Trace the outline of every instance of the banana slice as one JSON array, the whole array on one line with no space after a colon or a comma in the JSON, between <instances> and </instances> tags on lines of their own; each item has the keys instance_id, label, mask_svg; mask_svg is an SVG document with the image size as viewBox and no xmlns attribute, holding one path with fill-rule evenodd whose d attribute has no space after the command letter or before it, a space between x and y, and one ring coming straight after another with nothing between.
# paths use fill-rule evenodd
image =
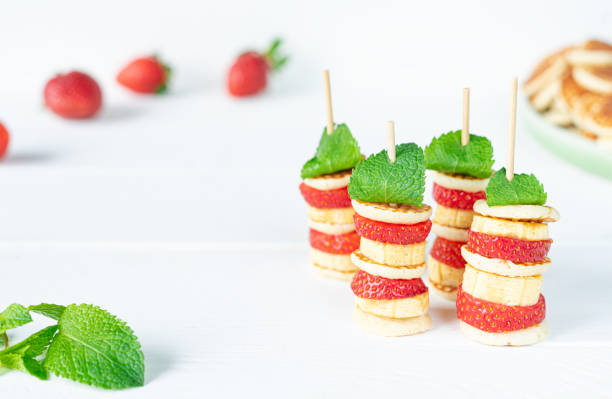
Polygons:
<instances>
[{"instance_id":1,"label":"banana slice","mask_svg":"<svg viewBox=\"0 0 612 399\"><path fill-rule=\"evenodd\" d=\"M355 212L351 207L343 208L317 208L307 205L307 212L309 219L315 222L334 224L349 224L353 223L353 216Z\"/></svg>"},{"instance_id":2,"label":"banana slice","mask_svg":"<svg viewBox=\"0 0 612 399\"><path fill-rule=\"evenodd\" d=\"M555 222L559 220L560 216L558 211L551 207L535 205L516 205L494 206L488 206L486 200L477 200L474 205L474 211L481 215L494 217L498 218L515 220L537 222Z\"/></svg>"},{"instance_id":3,"label":"banana slice","mask_svg":"<svg viewBox=\"0 0 612 399\"><path fill-rule=\"evenodd\" d=\"M464 268L459 269L449 266L442 262L441 262L429 255L427 259L428 273L429 280L437 285L449 287L456 289L461 283L463 279Z\"/></svg>"},{"instance_id":4,"label":"banana slice","mask_svg":"<svg viewBox=\"0 0 612 399\"><path fill-rule=\"evenodd\" d=\"M328 174L323 175L312 178L306 178L303 182L307 185L315 189L320 190L331 190L340 188L348 186L352 172L349 170Z\"/></svg>"},{"instance_id":5,"label":"banana slice","mask_svg":"<svg viewBox=\"0 0 612 399\"><path fill-rule=\"evenodd\" d=\"M308 219L308 227L319 232L331 235L337 235L349 233L354 231L355 229L354 223L342 224L338 224L318 222Z\"/></svg>"},{"instance_id":6,"label":"banana slice","mask_svg":"<svg viewBox=\"0 0 612 399\"><path fill-rule=\"evenodd\" d=\"M512 277L502 276L482 271L477 269L470 264L467 263L463 277L462 288L465 292L477 298L492 302L513 306L528 306L537 303L540 295L542 282L542 276Z\"/></svg>"},{"instance_id":7,"label":"banana slice","mask_svg":"<svg viewBox=\"0 0 612 399\"><path fill-rule=\"evenodd\" d=\"M511 221L503 219L499 219L475 214L473 220L471 227L473 231L492 235L509 237L527 240L545 240L549 238L548 225L544 223L539 223L516 221Z\"/></svg>"},{"instance_id":8,"label":"banana slice","mask_svg":"<svg viewBox=\"0 0 612 399\"><path fill-rule=\"evenodd\" d=\"M508 260L485 257L469 250L465 244L460 250L465 261L477 269L487 272L504 276L513 277L518 277L537 276L542 274L550 269L551 261L548 257L543 262L522 264L513 262Z\"/></svg>"},{"instance_id":9,"label":"banana slice","mask_svg":"<svg viewBox=\"0 0 612 399\"><path fill-rule=\"evenodd\" d=\"M404 318L420 316L421 315L426 314L429 306L429 296L427 292L413 297L387 300L378 300L361 298L356 296L355 299L356 304L361 310L374 315L392 318Z\"/></svg>"},{"instance_id":10,"label":"banana slice","mask_svg":"<svg viewBox=\"0 0 612 399\"><path fill-rule=\"evenodd\" d=\"M477 342L488 345L497 346L520 346L531 345L541 341L548 335L549 328L546 321L534 326L522 330L500 333L491 333L480 330L460 320L460 329L467 337Z\"/></svg>"},{"instance_id":11,"label":"banana slice","mask_svg":"<svg viewBox=\"0 0 612 399\"><path fill-rule=\"evenodd\" d=\"M353 271L340 271L327 268L315 263L312 263L314 269L316 273L323 277L335 279L343 281L351 281L353 277L354 273Z\"/></svg>"},{"instance_id":12,"label":"banana slice","mask_svg":"<svg viewBox=\"0 0 612 399\"><path fill-rule=\"evenodd\" d=\"M436 208L434 216L432 222L442 225L452 227L465 229L470 228L473 218L473 210L467 210L451 208L446 207L442 205L438 204Z\"/></svg>"},{"instance_id":13,"label":"banana slice","mask_svg":"<svg viewBox=\"0 0 612 399\"><path fill-rule=\"evenodd\" d=\"M376 262L386 265L395 266L410 266L419 265L425 262L426 241L413 244L403 245L384 243L371 240L361 237L360 244L360 250L362 254Z\"/></svg>"},{"instance_id":14,"label":"banana slice","mask_svg":"<svg viewBox=\"0 0 612 399\"><path fill-rule=\"evenodd\" d=\"M460 242L468 242L468 229L465 229L447 226L436 223L432 223L432 231L438 236L444 238L448 240Z\"/></svg>"},{"instance_id":15,"label":"banana slice","mask_svg":"<svg viewBox=\"0 0 612 399\"><path fill-rule=\"evenodd\" d=\"M408 318L390 318L378 316L365 312L356 305L353 315L353 321L365 331L372 334L381 336L392 337L405 336L417 334L428 330L431 326L431 319L428 314L420 316Z\"/></svg>"},{"instance_id":16,"label":"banana slice","mask_svg":"<svg viewBox=\"0 0 612 399\"><path fill-rule=\"evenodd\" d=\"M425 263L413 266L390 266L379 263L367 257L358 249L351 254L351 260L356 267L368 273L369 274L391 279L411 279L421 277L424 273L426 269Z\"/></svg>"},{"instance_id":17,"label":"banana slice","mask_svg":"<svg viewBox=\"0 0 612 399\"><path fill-rule=\"evenodd\" d=\"M330 269L343 272L349 272L353 273L357 270L356 266L352 263L350 255L338 254L332 254L321 251L311 247L310 252L310 258L312 263L324 268Z\"/></svg>"},{"instance_id":18,"label":"banana slice","mask_svg":"<svg viewBox=\"0 0 612 399\"><path fill-rule=\"evenodd\" d=\"M366 218L389 223L400 224L414 224L426 221L430 218L432 211L429 205L423 204L421 208L415 206L404 204L389 204L364 202L357 200L352 200L352 206L358 214Z\"/></svg>"},{"instance_id":19,"label":"banana slice","mask_svg":"<svg viewBox=\"0 0 612 399\"><path fill-rule=\"evenodd\" d=\"M437 184L446 188L451 189L459 190L467 192L476 192L485 191L489 181L489 178L480 179L463 175L449 174L431 170L430 172L433 181Z\"/></svg>"}]
</instances>

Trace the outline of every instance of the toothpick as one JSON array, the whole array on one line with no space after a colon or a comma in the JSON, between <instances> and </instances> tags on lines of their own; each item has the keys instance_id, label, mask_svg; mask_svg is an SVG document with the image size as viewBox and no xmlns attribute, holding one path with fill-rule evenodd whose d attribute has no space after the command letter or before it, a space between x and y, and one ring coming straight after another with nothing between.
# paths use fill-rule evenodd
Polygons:
<instances>
[{"instance_id":1,"label":"toothpick","mask_svg":"<svg viewBox=\"0 0 612 399\"><path fill-rule=\"evenodd\" d=\"M388 121L387 124L387 151L390 162L390 163L394 163L396 159L395 142L395 131L394 122L392 121Z\"/></svg>"},{"instance_id":2,"label":"toothpick","mask_svg":"<svg viewBox=\"0 0 612 399\"><path fill-rule=\"evenodd\" d=\"M469 108L470 88L463 88L463 122L462 131L461 142L463 146L467 145L469 142Z\"/></svg>"},{"instance_id":3,"label":"toothpick","mask_svg":"<svg viewBox=\"0 0 612 399\"><path fill-rule=\"evenodd\" d=\"M518 78L514 77L511 88L510 107L510 118L508 139L506 176L508 181L512 181L514 174L514 163L515 147L516 125L517 94L518 86Z\"/></svg>"},{"instance_id":4,"label":"toothpick","mask_svg":"<svg viewBox=\"0 0 612 399\"><path fill-rule=\"evenodd\" d=\"M332 134L334 130L334 126L332 106L331 93L330 81L329 70L325 70L323 71L325 90L326 101L327 121L327 135Z\"/></svg>"}]
</instances>

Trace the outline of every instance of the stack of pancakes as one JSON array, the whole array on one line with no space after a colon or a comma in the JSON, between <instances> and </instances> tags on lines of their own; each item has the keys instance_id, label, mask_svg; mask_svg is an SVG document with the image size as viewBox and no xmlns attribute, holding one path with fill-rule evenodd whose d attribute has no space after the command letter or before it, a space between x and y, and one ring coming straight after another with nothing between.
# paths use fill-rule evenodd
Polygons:
<instances>
[{"instance_id":1,"label":"stack of pancakes","mask_svg":"<svg viewBox=\"0 0 612 399\"><path fill-rule=\"evenodd\" d=\"M516 346L533 344L544 338L548 332L545 320L545 301L541 294L542 274L550 268L551 262L547 255L552 242L549 237L547 222L553 222L559 219L559 213L551 207L535 205L522 205L488 206L486 200L479 200L474 205L474 218L469 234L468 243L462 247L462 253L467 262L462 284L457 293L457 312L462 331L473 340L490 345L509 345Z\"/></svg>"},{"instance_id":2,"label":"stack of pancakes","mask_svg":"<svg viewBox=\"0 0 612 399\"><path fill-rule=\"evenodd\" d=\"M352 171L342 171L305 179L300 186L300 190L307 204L308 216L308 225L310 229L311 261L316 271L327 277L350 281L356 269L351 260L350 254L359 247L359 238L355 231L353 220L354 213L347 188Z\"/></svg>"},{"instance_id":3,"label":"stack of pancakes","mask_svg":"<svg viewBox=\"0 0 612 399\"><path fill-rule=\"evenodd\" d=\"M590 139L595 140L605 145L612 143L612 45L601 41L591 40L581 45L569 47L555 53L547 57L536 67L531 76L524 84L524 89L533 107L549 120L558 125L569 128Z\"/></svg>"},{"instance_id":4,"label":"stack of pancakes","mask_svg":"<svg viewBox=\"0 0 612 399\"><path fill-rule=\"evenodd\" d=\"M432 177L434 181L433 195L437 205L434 216L432 229L437 236L427 260L429 283L435 293L449 300L456 300L457 287L461 284L465 267L465 261L461 254L461 248L468 240L468 230L472 223L473 215L473 205L476 200L486 198L485 189L488 183L488 178L481 179L463 175L445 173L437 171L432 171Z\"/></svg>"}]
</instances>

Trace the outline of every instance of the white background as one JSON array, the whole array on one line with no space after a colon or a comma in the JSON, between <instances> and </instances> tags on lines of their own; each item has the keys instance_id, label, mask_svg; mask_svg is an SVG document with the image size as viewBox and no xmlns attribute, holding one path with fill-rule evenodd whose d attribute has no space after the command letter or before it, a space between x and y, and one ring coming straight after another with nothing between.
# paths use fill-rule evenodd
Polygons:
<instances>
[{"instance_id":1,"label":"white background","mask_svg":"<svg viewBox=\"0 0 612 399\"><path fill-rule=\"evenodd\" d=\"M390 340L365 335L351 324L352 296L347 286L314 278L308 268L304 204L297 189L301 164L313 154L325 121L321 69L331 69L335 120L348 123L367 155L384 146L384 122L395 119L398 142L413 141L425 146L433 136L461 126L461 88L472 88L471 130L492 139L498 168L504 165L510 79L515 75L524 78L539 58L560 47L594 37L612 40L612 6L609 1L420 2L324 1L299 2L268 0L255 2L62 1L7 2L0 7L0 119L12 133L10 153L0 166L0 257L3 267L2 303L79 302L96 303L127 320L142 341L147 363L147 386L117 394L128 397L197 397L216 393L222 396L370 396L374 393L514 397L607 396L612 386L612 335L610 273L612 183L563 163L538 145L518 123L516 170L536 173L549 193L549 203L560 210L563 220L551 227L553 268L544 278L551 338L536 347L514 349L486 348L465 340L458 331L451 304L432 299L433 330L422 336ZM233 57L246 48L263 49L274 36L281 35L291 59L263 96L238 101L225 94L224 77ZM42 107L42 89L48 77L74 68L89 72L103 85L104 111L92 121L63 121ZM156 52L173 66L173 86L168 96L144 97L129 94L113 81L118 69L132 57ZM44 383L15 371L0 377L0 392L28 397L96 397L108 394L56 378Z\"/></svg>"}]
</instances>

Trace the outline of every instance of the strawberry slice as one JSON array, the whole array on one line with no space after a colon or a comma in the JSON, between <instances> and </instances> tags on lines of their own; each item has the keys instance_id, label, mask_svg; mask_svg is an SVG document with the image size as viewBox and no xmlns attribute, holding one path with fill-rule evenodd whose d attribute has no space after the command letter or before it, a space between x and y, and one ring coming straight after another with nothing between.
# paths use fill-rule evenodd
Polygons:
<instances>
[{"instance_id":1,"label":"strawberry slice","mask_svg":"<svg viewBox=\"0 0 612 399\"><path fill-rule=\"evenodd\" d=\"M355 213L354 218L356 231L359 235L368 239L380 242L404 245L425 241L432 227L432 222L428 220L419 223L407 225L408 224L395 224L372 220L359 215Z\"/></svg>"},{"instance_id":2,"label":"strawberry slice","mask_svg":"<svg viewBox=\"0 0 612 399\"><path fill-rule=\"evenodd\" d=\"M544 297L540 294L539 300L536 304L529 306L509 306L488 301L477 298L463 291L460 285L457 291L457 315L459 319L468 324L483 331L494 333L500 333L525 329L538 324L544 320L546 310Z\"/></svg>"},{"instance_id":3,"label":"strawberry slice","mask_svg":"<svg viewBox=\"0 0 612 399\"><path fill-rule=\"evenodd\" d=\"M519 239L510 237L497 236L468 230L468 249L485 257L509 260L516 263L534 263L543 261L546 257L552 244L552 240L536 240L532 241Z\"/></svg>"},{"instance_id":4,"label":"strawberry slice","mask_svg":"<svg viewBox=\"0 0 612 399\"><path fill-rule=\"evenodd\" d=\"M424 293L428 291L421 278L407 279L390 279L369 274L360 269L354 276L351 285L351 289L356 296L367 299L384 300L406 298L416 296Z\"/></svg>"},{"instance_id":5,"label":"strawberry slice","mask_svg":"<svg viewBox=\"0 0 612 399\"><path fill-rule=\"evenodd\" d=\"M461 248L464 243L462 242L452 241L441 237L437 237L430 252L431 256L440 262L457 269L465 268L466 261L463 258L461 254Z\"/></svg>"},{"instance_id":6,"label":"strawberry slice","mask_svg":"<svg viewBox=\"0 0 612 399\"><path fill-rule=\"evenodd\" d=\"M309 186L302 182L299 187L299 188L306 202L310 205L316 208L346 208L351 207L351 200L348 193L348 188L346 187L330 190L318 190Z\"/></svg>"},{"instance_id":7,"label":"strawberry slice","mask_svg":"<svg viewBox=\"0 0 612 399\"><path fill-rule=\"evenodd\" d=\"M310 230L310 243L312 247L326 253L337 254L349 254L359 248L360 242L359 236L354 232L337 235L330 235L311 229Z\"/></svg>"},{"instance_id":8,"label":"strawberry slice","mask_svg":"<svg viewBox=\"0 0 612 399\"><path fill-rule=\"evenodd\" d=\"M476 192L465 192L465 191L447 188L434 183L433 188L433 198L437 203L449 208L468 210L472 210L475 202L481 199L486 199L486 194L484 191Z\"/></svg>"}]
</instances>

